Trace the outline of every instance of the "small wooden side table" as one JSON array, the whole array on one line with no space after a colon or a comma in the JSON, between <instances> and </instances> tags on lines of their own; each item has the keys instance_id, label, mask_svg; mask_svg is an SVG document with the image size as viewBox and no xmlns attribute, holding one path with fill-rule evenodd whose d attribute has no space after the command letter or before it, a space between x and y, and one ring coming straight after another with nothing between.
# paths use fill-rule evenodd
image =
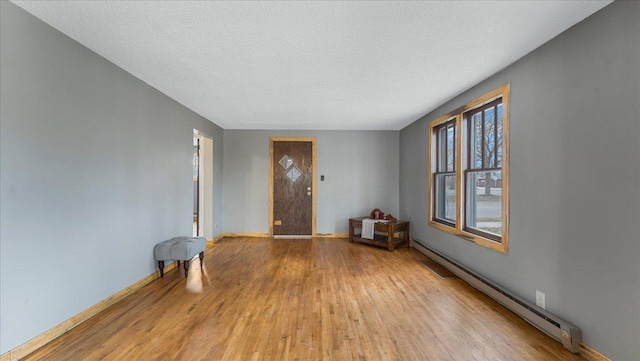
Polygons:
<instances>
[{"instance_id":1,"label":"small wooden side table","mask_svg":"<svg viewBox=\"0 0 640 361\"><path fill-rule=\"evenodd\" d=\"M410 246L409 231L410 233L410 225L408 221L386 221L376 222L374 228L374 239L362 238L361 232L362 228L362 220L368 217L350 218L349 221L349 242L360 242L370 244L387 248L389 252L395 250L396 246L404 244L408 247ZM402 238L395 238L395 234L401 232L403 233ZM360 229L360 233L356 233L356 229Z\"/></svg>"}]
</instances>

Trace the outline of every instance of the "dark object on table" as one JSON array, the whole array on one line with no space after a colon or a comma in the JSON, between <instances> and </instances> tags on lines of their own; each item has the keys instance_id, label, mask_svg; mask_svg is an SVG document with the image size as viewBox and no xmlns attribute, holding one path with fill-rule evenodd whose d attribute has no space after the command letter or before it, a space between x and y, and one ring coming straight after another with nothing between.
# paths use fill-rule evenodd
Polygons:
<instances>
[{"instance_id":1,"label":"dark object on table","mask_svg":"<svg viewBox=\"0 0 640 361\"><path fill-rule=\"evenodd\" d=\"M384 215L384 213L379 209L377 208L372 211L371 210L370 217L372 219L383 219Z\"/></svg>"}]
</instances>

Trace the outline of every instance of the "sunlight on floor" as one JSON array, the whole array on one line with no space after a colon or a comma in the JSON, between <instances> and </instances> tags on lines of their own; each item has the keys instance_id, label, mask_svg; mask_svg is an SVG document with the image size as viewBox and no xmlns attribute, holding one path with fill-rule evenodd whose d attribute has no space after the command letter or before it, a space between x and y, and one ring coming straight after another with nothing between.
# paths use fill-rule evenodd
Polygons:
<instances>
[{"instance_id":1,"label":"sunlight on floor","mask_svg":"<svg viewBox=\"0 0 640 361\"><path fill-rule=\"evenodd\" d=\"M200 267L200 261L198 255L191 260L188 272L186 287L186 290L191 293L202 293L203 289L203 282L202 275L203 275L209 286L210 284L209 278L205 267Z\"/></svg>"}]
</instances>

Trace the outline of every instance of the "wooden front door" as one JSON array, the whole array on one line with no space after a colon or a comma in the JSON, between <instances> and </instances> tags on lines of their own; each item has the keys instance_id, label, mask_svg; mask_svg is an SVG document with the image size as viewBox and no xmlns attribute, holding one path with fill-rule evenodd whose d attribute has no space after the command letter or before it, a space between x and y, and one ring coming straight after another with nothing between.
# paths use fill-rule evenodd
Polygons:
<instances>
[{"instance_id":1,"label":"wooden front door","mask_svg":"<svg viewBox=\"0 0 640 361\"><path fill-rule=\"evenodd\" d=\"M277 236L312 236L315 230L314 224L314 200L315 194L313 164L314 140L278 140L272 137L272 160L271 164L272 180L272 235Z\"/></svg>"}]
</instances>

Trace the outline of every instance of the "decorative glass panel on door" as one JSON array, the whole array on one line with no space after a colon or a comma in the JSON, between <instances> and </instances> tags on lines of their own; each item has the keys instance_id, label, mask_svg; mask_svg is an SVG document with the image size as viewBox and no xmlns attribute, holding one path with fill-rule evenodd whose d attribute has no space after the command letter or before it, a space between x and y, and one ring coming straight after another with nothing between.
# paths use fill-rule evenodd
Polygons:
<instances>
[{"instance_id":1,"label":"decorative glass panel on door","mask_svg":"<svg viewBox=\"0 0 640 361\"><path fill-rule=\"evenodd\" d=\"M286 173L286 175L291 181L295 183L297 179L301 176L301 174L297 168L293 167Z\"/></svg>"},{"instance_id":2,"label":"decorative glass panel on door","mask_svg":"<svg viewBox=\"0 0 640 361\"><path fill-rule=\"evenodd\" d=\"M293 164L293 160L287 155L284 155L279 161L278 163L286 170L290 168Z\"/></svg>"}]
</instances>

